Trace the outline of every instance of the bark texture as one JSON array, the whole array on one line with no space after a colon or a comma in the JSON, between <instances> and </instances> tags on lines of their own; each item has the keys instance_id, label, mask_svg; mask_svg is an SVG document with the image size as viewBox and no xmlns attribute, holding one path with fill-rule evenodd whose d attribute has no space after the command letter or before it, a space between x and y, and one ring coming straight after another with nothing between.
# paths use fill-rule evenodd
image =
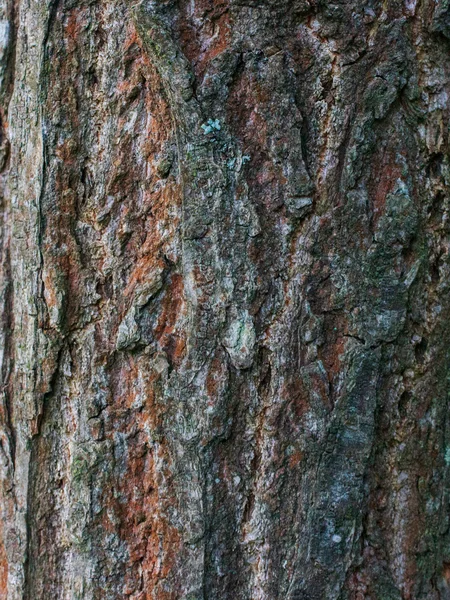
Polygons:
<instances>
[{"instance_id":1,"label":"bark texture","mask_svg":"<svg viewBox=\"0 0 450 600\"><path fill-rule=\"evenodd\" d=\"M450 235L450 2L446 0L71 0L0 0L0 512L0 600L450 600Z\"/></svg>"}]
</instances>

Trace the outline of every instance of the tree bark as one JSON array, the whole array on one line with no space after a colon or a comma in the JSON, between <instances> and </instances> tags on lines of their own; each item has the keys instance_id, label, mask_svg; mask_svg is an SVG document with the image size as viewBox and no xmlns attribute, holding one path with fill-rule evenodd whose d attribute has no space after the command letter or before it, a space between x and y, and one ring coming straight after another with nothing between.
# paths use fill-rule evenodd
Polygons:
<instances>
[{"instance_id":1,"label":"tree bark","mask_svg":"<svg viewBox=\"0 0 450 600\"><path fill-rule=\"evenodd\" d=\"M167 600L450 600L450 413L450 164L449 159L450 3L446 0L87 0L0 0L0 600L94 599Z\"/></svg>"}]
</instances>

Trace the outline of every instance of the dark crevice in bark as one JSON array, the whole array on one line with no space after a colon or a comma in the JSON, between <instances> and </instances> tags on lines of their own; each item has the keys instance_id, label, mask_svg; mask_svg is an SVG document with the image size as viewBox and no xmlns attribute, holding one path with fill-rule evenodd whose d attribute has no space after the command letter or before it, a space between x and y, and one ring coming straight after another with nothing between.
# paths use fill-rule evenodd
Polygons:
<instances>
[{"instance_id":1,"label":"dark crevice in bark","mask_svg":"<svg viewBox=\"0 0 450 600\"><path fill-rule=\"evenodd\" d=\"M16 435L14 421L13 406L11 401L12 397L12 385L13 381L11 376L14 369L14 349L13 345L14 325L14 293L12 288L13 284L11 274L10 255L9 248L3 246L0 251L3 256L3 271L2 275L5 283L2 319L3 338L4 340L2 370L1 375L2 391L4 398L5 408L6 426L10 437L11 449L11 457L13 468L15 463L16 443Z\"/></svg>"}]
</instances>

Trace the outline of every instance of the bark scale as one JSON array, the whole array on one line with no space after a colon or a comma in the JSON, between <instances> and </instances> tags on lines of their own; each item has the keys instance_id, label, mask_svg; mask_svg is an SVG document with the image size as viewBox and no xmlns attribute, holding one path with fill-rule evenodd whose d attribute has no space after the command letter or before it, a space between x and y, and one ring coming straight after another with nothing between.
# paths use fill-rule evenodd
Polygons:
<instances>
[{"instance_id":1,"label":"bark scale","mask_svg":"<svg viewBox=\"0 0 450 600\"><path fill-rule=\"evenodd\" d=\"M450 598L449 471L450 316L449 189L450 6L447 0L193 0L0 0L1 175L0 264L0 598L11 600L87 599L182 600L445 600Z\"/></svg>"}]
</instances>

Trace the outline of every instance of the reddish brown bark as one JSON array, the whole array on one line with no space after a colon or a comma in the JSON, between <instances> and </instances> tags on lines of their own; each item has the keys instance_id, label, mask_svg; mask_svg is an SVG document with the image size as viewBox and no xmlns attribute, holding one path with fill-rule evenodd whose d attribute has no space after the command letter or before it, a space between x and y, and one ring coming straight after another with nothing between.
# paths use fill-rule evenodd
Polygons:
<instances>
[{"instance_id":1,"label":"reddish brown bark","mask_svg":"<svg viewBox=\"0 0 450 600\"><path fill-rule=\"evenodd\" d=\"M0 599L265 600L443 600L450 598L449 489L449 166L450 10L446 1L205 0L146 0L137 4L120 0L5 0L0 5L1 176L0 347Z\"/></svg>"}]
</instances>

